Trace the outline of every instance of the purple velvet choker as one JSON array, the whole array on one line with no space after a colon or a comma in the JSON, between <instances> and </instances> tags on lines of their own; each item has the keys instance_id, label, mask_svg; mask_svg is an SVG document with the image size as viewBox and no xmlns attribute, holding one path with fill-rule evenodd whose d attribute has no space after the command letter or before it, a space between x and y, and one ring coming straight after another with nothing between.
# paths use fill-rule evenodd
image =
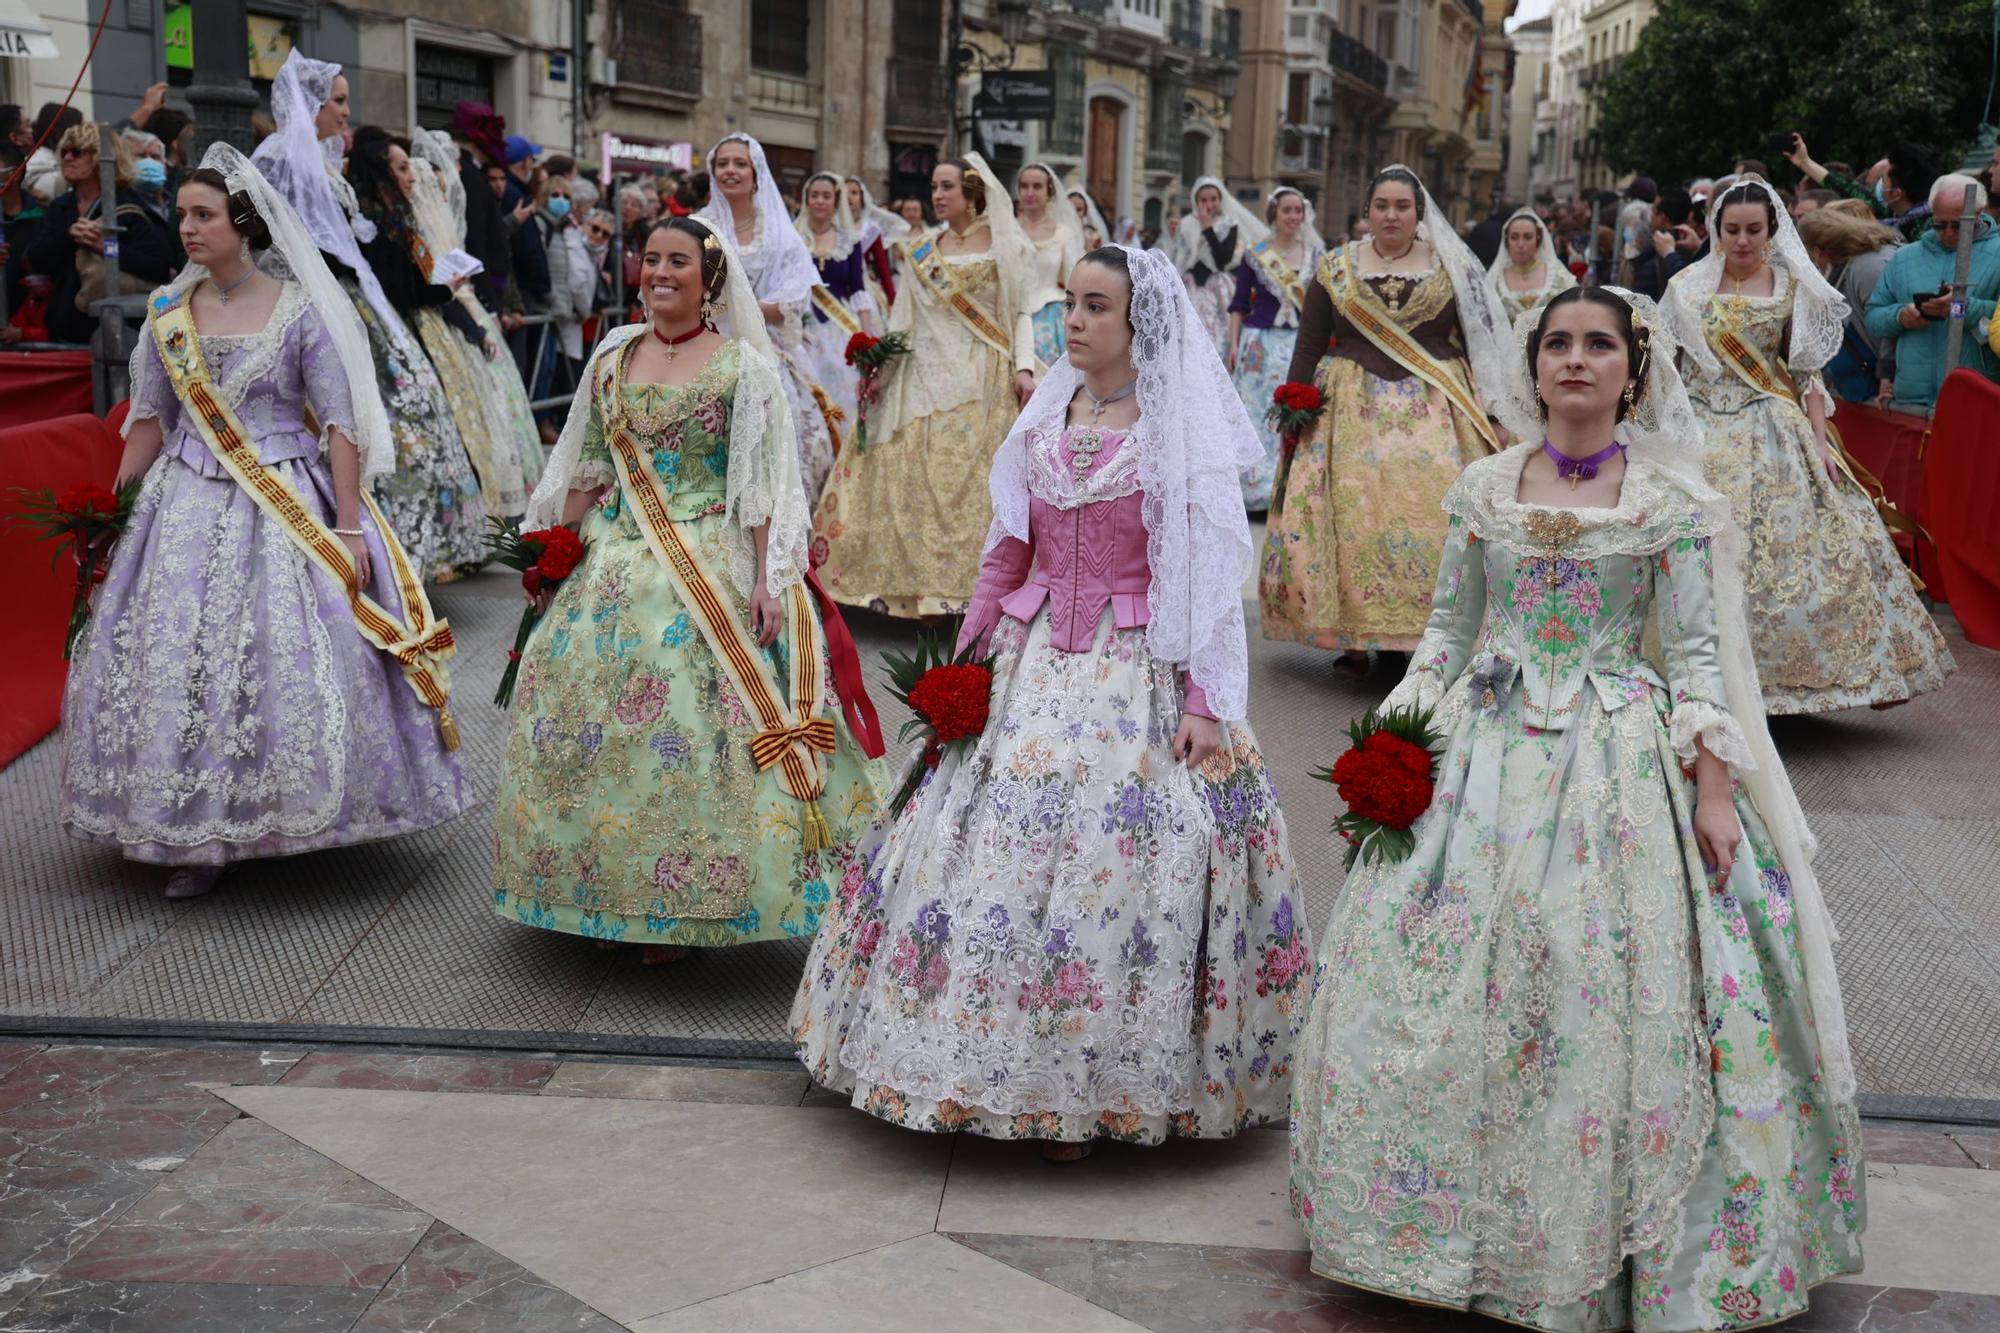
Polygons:
<instances>
[{"instance_id":1,"label":"purple velvet choker","mask_svg":"<svg viewBox=\"0 0 2000 1333\"><path fill-rule=\"evenodd\" d=\"M1573 490L1579 480L1592 480L1596 478L1602 465L1616 456L1627 447L1621 442L1615 442L1600 451L1585 458L1573 458L1563 453L1545 440L1541 449L1555 465L1559 478L1568 478Z\"/></svg>"}]
</instances>

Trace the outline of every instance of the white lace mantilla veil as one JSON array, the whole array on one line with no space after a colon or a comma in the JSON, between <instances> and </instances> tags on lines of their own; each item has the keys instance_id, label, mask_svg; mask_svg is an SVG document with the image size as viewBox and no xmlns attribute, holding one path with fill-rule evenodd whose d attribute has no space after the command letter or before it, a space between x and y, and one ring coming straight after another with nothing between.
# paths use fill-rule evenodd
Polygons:
<instances>
[{"instance_id":1,"label":"white lace mantilla veil","mask_svg":"<svg viewBox=\"0 0 2000 1333\"><path fill-rule=\"evenodd\" d=\"M1080 182L1072 182L1066 187L1065 194L1066 198L1081 198L1085 204L1089 227L1097 232L1101 244L1110 243L1113 239L1112 234L1095 202ZM1086 235L1086 252L1090 247Z\"/></svg>"},{"instance_id":2,"label":"white lace mantilla veil","mask_svg":"<svg viewBox=\"0 0 2000 1333\"><path fill-rule=\"evenodd\" d=\"M1033 289L1035 257L1033 243L1021 229L1014 212L1009 192L981 154L972 151L964 157L984 185L986 198L984 217L991 230L990 253L996 264L1002 308L994 312L1003 330L1012 330L1017 316L1027 310Z\"/></svg>"},{"instance_id":3,"label":"white lace mantilla veil","mask_svg":"<svg viewBox=\"0 0 2000 1333\"><path fill-rule=\"evenodd\" d=\"M893 246L910 235L912 230L908 221L878 204L865 181L856 176L847 176L846 180L859 186L862 190L863 202L862 216L855 220L862 233L862 244L869 245L879 238L887 246Z\"/></svg>"},{"instance_id":4,"label":"white lace mantilla veil","mask_svg":"<svg viewBox=\"0 0 2000 1333\"><path fill-rule=\"evenodd\" d=\"M1400 170L1416 181L1423 212L1417 228L1418 237L1428 242L1453 286L1460 326L1475 387L1491 412L1491 397L1506 392L1516 349L1504 307L1487 280L1487 273L1413 170L1397 162L1382 169L1371 182L1368 197L1372 197L1374 185L1388 172ZM1361 242L1374 250L1373 235Z\"/></svg>"},{"instance_id":5,"label":"white lace mantilla veil","mask_svg":"<svg viewBox=\"0 0 2000 1333\"><path fill-rule=\"evenodd\" d=\"M1505 232L1517 220L1525 218L1536 223L1540 239L1539 258L1544 267L1543 290L1564 290L1576 285L1574 276L1560 262L1554 247L1550 228L1531 207L1521 207L1509 216L1503 226L1502 243L1494 261L1488 266L1487 277L1496 294L1505 294L1504 274L1511 262L1505 242Z\"/></svg>"},{"instance_id":6,"label":"white lace mantilla veil","mask_svg":"<svg viewBox=\"0 0 2000 1333\"><path fill-rule=\"evenodd\" d=\"M1794 282L1788 368L1802 379L1802 391L1821 393L1830 416L1833 404L1816 374L1839 352L1850 308L1846 300L1824 277L1810 257L1783 201L1766 181L1751 174L1738 179L1730 188L1747 186L1770 201L1778 222L1769 257L1774 268L1783 267ZM1709 254L1672 278L1663 301L1682 349L1709 374L1719 374L1720 365L1703 332L1703 314L1722 277L1724 262L1720 231L1722 200L1730 191L1718 189L1708 211L1708 228L1714 243Z\"/></svg>"},{"instance_id":7,"label":"white lace mantilla veil","mask_svg":"<svg viewBox=\"0 0 2000 1333\"><path fill-rule=\"evenodd\" d=\"M811 256L813 241L810 216L804 202L804 196L815 182L823 180L834 185L837 203L833 220L836 237L835 248L828 258L834 261L845 260L857 244L862 244L862 231L853 218L848 205L844 179L834 172L820 171L808 177L801 195L801 205L794 218L794 228Z\"/></svg>"},{"instance_id":8,"label":"white lace mantilla veil","mask_svg":"<svg viewBox=\"0 0 2000 1333\"><path fill-rule=\"evenodd\" d=\"M774 596L802 580L807 569L811 514L806 500L788 402L777 369L777 356L743 262L728 234L707 219L698 218L721 247L725 258L724 290L715 310L717 331L740 342L738 382L730 419L729 456L725 486L729 575L741 595L751 596L756 568L752 530L767 521L766 584ZM529 501L523 527L531 529L560 524L565 501L579 465L599 369L629 343L650 332L650 320L611 328L590 358L549 464ZM778 444L766 448L765 436L775 427Z\"/></svg>"},{"instance_id":9,"label":"white lace mantilla veil","mask_svg":"<svg viewBox=\"0 0 2000 1333\"><path fill-rule=\"evenodd\" d=\"M1040 169L1051 182L1051 195L1047 210L1057 225L1057 235L1067 238L1073 258L1079 258L1088 248L1082 223L1076 216L1074 208L1069 204L1062 176L1049 164L1040 160L1027 163L1016 174L1015 188L1017 195L1021 174L1030 169Z\"/></svg>"},{"instance_id":10,"label":"white lace mantilla veil","mask_svg":"<svg viewBox=\"0 0 2000 1333\"><path fill-rule=\"evenodd\" d=\"M1220 193L1221 203L1213 228L1220 237L1237 236L1239 257L1270 234L1270 228L1235 198L1221 180L1212 176L1201 176L1189 191L1189 210L1179 219L1173 239L1172 256L1178 272L1188 273L1199 263L1209 262L1209 254L1202 235L1203 229L1194 210L1194 203L1201 191L1212 187Z\"/></svg>"},{"instance_id":11,"label":"white lace mantilla veil","mask_svg":"<svg viewBox=\"0 0 2000 1333\"><path fill-rule=\"evenodd\" d=\"M274 78L270 100L276 131L257 146L250 159L273 189L291 204L317 248L334 256L353 271L365 297L396 344L406 352L414 350L404 324L359 249L359 242L374 240L374 226L359 216L358 208L343 207L342 194L351 201L354 195L339 171L340 140L334 137L323 143L315 137L316 116L330 97L334 78L341 74L341 65L310 59L294 48Z\"/></svg>"},{"instance_id":12,"label":"white lace mantilla veil","mask_svg":"<svg viewBox=\"0 0 2000 1333\"><path fill-rule=\"evenodd\" d=\"M444 251L463 248L467 228L466 215L467 203L462 179L459 174L457 151L447 131L420 131L411 137L413 160L428 164L431 170L414 172L417 184L411 203L427 243Z\"/></svg>"},{"instance_id":13,"label":"white lace mantilla veil","mask_svg":"<svg viewBox=\"0 0 2000 1333\"><path fill-rule=\"evenodd\" d=\"M1247 717L1248 654L1242 588L1255 556L1238 480L1242 470L1262 460L1263 451L1249 417L1193 306L1174 264L1161 252L1123 247L1131 279L1132 360L1136 369L1139 416L1124 447L1136 448L1150 570L1148 648L1158 660L1185 665L1221 719L1236 721ZM1052 365L995 456L989 484L994 516L986 549L1007 537L1029 540L1030 441L1061 433L1082 377L1065 354Z\"/></svg>"},{"instance_id":14,"label":"white lace mantilla veil","mask_svg":"<svg viewBox=\"0 0 2000 1333\"><path fill-rule=\"evenodd\" d=\"M730 204L713 175L714 154L724 145L733 141L745 145L751 159L756 181L755 203L759 269L754 285L759 300L776 303L801 303L809 300L812 288L820 282L817 264L794 226L785 225L791 216L760 141L746 133L724 135L709 151L710 201L696 216L714 221L733 246L736 236L736 222Z\"/></svg>"},{"instance_id":15,"label":"white lace mantilla veil","mask_svg":"<svg viewBox=\"0 0 2000 1333\"><path fill-rule=\"evenodd\" d=\"M327 330L346 380L355 421L322 423L322 433L336 424L349 434L357 449L364 483L395 471L396 453L365 330L350 299L326 264L315 241L294 209L238 149L218 142L208 149L198 166L220 172L231 194L244 193L266 225L273 243L257 257L257 267L275 280L297 282L305 299ZM210 275L205 266L190 260L171 282L154 293L153 300L188 292ZM152 334L149 328L133 353L130 372L136 384Z\"/></svg>"},{"instance_id":16,"label":"white lace mantilla veil","mask_svg":"<svg viewBox=\"0 0 2000 1333\"><path fill-rule=\"evenodd\" d=\"M1650 299L1618 287L1602 287L1632 308L1636 325L1647 329L1650 340L1645 388L1635 410L1617 430L1632 458L1669 470L1721 525L1712 549L1719 656L1730 714L1744 737L1747 755L1717 755L1730 760L1773 838L1793 888L1800 941L1823 1069L1834 1097L1852 1099L1856 1080L1831 946L1839 938L1812 867L1817 844L1769 732L1745 611L1743 532L1730 515L1727 499L1708 485L1703 476L1701 428L1676 365L1678 338L1672 320ZM1535 407L1526 346L1546 307L1524 313L1515 324L1514 356L1494 410L1520 440L1538 440L1544 432Z\"/></svg>"},{"instance_id":17,"label":"white lace mantilla veil","mask_svg":"<svg viewBox=\"0 0 2000 1333\"><path fill-rule=\"evenodd\" d=\"M1316 210L1311 200L1295 187L1281 185L1270 194L1270 201L1274 202L1282 196L1289 195L1299 198L1305 208L1305 218L1299 234L1306 244L1309 254L1326 251L1326 244L1316 225ZM1310 283L1313 276L1310 272L1299 275ZM1272 235L1276 235L1275 224L1271 224L1269 230Z\"/></svg>"}]
</instances>

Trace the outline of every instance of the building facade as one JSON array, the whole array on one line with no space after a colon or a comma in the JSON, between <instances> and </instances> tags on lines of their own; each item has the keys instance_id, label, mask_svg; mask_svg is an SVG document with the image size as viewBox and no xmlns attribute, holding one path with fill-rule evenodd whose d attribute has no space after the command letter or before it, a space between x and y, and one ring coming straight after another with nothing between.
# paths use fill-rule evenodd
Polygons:
<instances>
[{"instance_id":1,"label":"building facade","mask_svg":"<svg viewBox=\"0 0 2000 1333\"><path fill-rule=\"evenodd\" d=\"M1554 150L1553 106L1550 97L1553 26L1549 18L1545 17L1516 26L1510 35L1512 62L1507 92L1506 123L1506 192L1524 203L1547 194Z\"/></svg>"},{"instance_id":2,"label":"building facade","mask_svg":"<svg viewBox=\"0 0 2000 1333\"><path fill-rule=\"evenodd\" d=\"M1547 185L1559 198L1613 188L1618 179L1605 156L1599 124L1605 81L1630 55L1657 8L1655 0L1556 0L1552 15L1552 40L1555 161Z\"/></svg>"}]
</instances>

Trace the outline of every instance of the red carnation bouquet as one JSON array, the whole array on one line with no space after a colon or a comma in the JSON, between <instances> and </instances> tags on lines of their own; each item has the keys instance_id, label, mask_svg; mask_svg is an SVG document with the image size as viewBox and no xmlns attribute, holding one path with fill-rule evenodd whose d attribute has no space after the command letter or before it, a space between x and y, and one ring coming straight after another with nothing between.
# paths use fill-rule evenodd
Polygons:
<instances>
[{"instance_id":1,"label":"red carnation bouquet","mask_svg":"<svg viewBox=\"0 0 2000 1333\"><path fill-rule=\"evenodd\" d=\"M125 527L142 483L135 477L114 489L87 482L73 483L59 495L47 488L35 491L14 487L10 492L18 501L14 518L40 530L36 540L53 539L57 543L50 562L53 570L67 550L77 563L74 597L63 650L63 660L70 660L73 647L90 614L90 597L94 586L106 577L108 548Z\"/></svg>"},{"instance_id":2,"label":"red carnation bouquet","mask_svg":"<svg viewBox=\"0 0 2000 1333\"><path fill-rule=\"evenodd\" d=\"M976 643L948 656L937 636L927 631L920 636L915 654L884 653L892 681L892 692L917 714L903 724L900 740L921 734L925 741L920 764L914 766L889 806L892 819L900 815L920 785L926 772L937 767L947 747L962 746L982 734L987 723L993 680L993 656L975 657Z\"/></svg>"},{"instance_id":3,"label":"red carnation bouquet","mask_svg":"<svg viewBox=\"0 0 2000 1333\"><path fill-rule=\"evenodd\" d=\"M845 362L861 371L857 402L858 416L854 439L857 450L865 450L867 407L879 398L881 374L895 357L907 354L910 350L908 335L900 332L891 333L879 338L862 331L851 336L844 352Z\"/></svg>"},{"instance_id":4,"label":"red carnation bouquet","mask_svg":"<svg viewBox=\"0 0 2000 1333\"><path fill-rule=\"evenodd\" d=\"M523 650L541 615L532 599L544 590L552 592L569 576L585 552L585 544L569 527L559 526L522 533L513 521L494 518L488 520L495 531L491 543L496 562L522 572L522 585L532 601L524 610L495 698L496 706L509 706Z\"/></svg>"},{"instance_id":5,"label":"red carnation bouquet","mask_svg":"<svg viewBox=\"0 0 2000 1333\"><path fill-rule=\"evenodd\" d=\"M1285 440L1299 439L1310 430L1325 407L1322 392L1313 384L1287 380L1274 390L1272 404L1267 408L1266 417L1278 435Z\"/></svg>"},{"instance_id":6,"label":"red carnation bouquet","mask_svg":"<svg viewBox=\"0 0 2000 1333\"><path fill-rule=\"evenodd\" d=\"M1335 831L1349 845L1344 866L1350 870L1358 858L1369 864L1381 859L1400 862L1414 850L1413 824L1431 806L1437 767L1436 750L1444 737L1432 727L1432 709L1402 708L1379 715L1372 711L1349 728L1352 747L1329 769L1316 770L1313 776L1333 783L1349 809L1334 824Z\"/></svg>"}]
</instances>

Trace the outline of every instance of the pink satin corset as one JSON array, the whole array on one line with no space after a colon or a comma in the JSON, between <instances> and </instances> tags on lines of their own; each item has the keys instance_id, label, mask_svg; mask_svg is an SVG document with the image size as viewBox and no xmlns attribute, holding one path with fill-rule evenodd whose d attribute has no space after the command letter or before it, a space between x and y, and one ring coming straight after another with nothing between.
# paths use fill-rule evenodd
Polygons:
<instances>
[{"instance_id":1,"label":"pink satin corset","mask_svg":"<svg viewBox=\"0 0 2000 1333\"><path fill-rule=\"evenodd\" d=\"M1141 628L1150 621L1147 593L1152 582L1135 460L1122 457L1123 434L1104 430L1099 448L1090 449L1094 430L1072 426L1033 469L1029 511L1030 543L1007 537L986 553L960 638L988 633L1002 614L1030 624L1046 604L1051 646L1066 652L1090 651L1105 607L1110 605L1116 630ZM1110 497L1063 506L1043 497L1050 468L1060 467L1084 494L1098 489ZM1189 680L1186 711L1207 714L1205 695Z\"/></svg>"}]
</instances>

